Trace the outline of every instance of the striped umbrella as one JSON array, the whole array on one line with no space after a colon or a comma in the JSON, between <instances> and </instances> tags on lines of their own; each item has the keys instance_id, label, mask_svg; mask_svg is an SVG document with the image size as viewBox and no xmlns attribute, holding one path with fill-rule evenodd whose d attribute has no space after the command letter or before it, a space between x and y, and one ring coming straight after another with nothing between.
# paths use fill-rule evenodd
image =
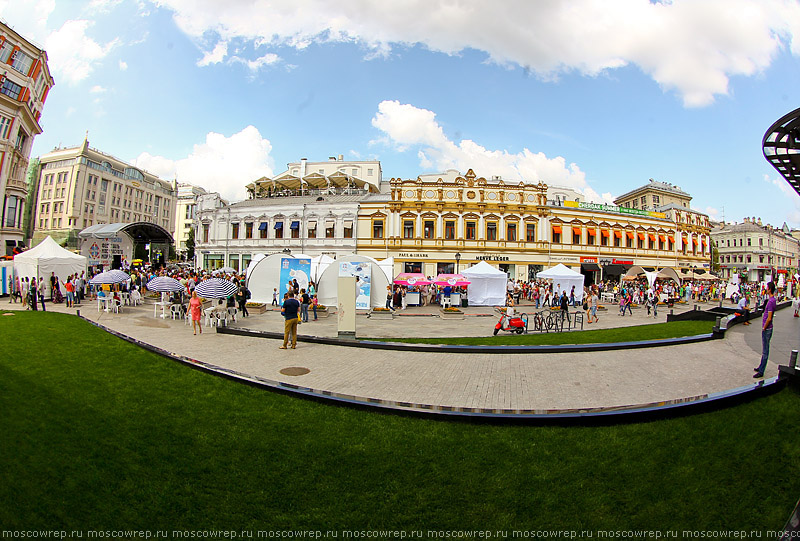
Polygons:
<instances>
[{"instance_id":1,"label":"striped umbrella","mask_svg":"<svg viewBox=\"0 0 800 541\"><path fill-rule=\"evenodd\" d=\"M170 292L183 291L185 288L179 281L173 278L165 276L156 276L147 283L146 287L149 291L160 292Z\"/></svg>"},{"instance_id":2,"label":"striped umbrella","mask_svg":"<svg viewBox=\"0 0 800 541\"><path fill-rule=\"evenodd\" d=\"M210 278L197 284L195 290L198 296L208 299L210 298L215 299L228 297L237 291L237 287L234 283L224 279L218 278Z\"/></svg>"},{"instance_id":3,"label":"striped umbrella","mask_svg":"<svg viewBox=\"0 0 800 541\"><path fill-rule=\"evenodd\" d=\"M130 276L126 273L120 270L108 270L97 275L90 280L90 284L96 285L121 283L130 279Z\"/></svg>"}]
</instances>

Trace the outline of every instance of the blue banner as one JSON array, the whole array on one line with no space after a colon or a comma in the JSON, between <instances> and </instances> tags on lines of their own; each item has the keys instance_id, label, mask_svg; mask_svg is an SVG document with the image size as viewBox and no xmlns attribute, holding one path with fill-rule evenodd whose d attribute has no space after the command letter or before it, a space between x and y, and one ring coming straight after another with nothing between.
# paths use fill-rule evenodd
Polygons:
<instances>
[{"instance_id":1,"label":"blue banner","mask_svg":"<svg viewBox=\"0 0 800 541\"><path fill-rule=\"evenodd\" d=\"M357 278L356 291L356 309L370 309L371 283L371 263L367 262L340 262L339 276L353 276Z\"/></svg>"},{"instance_id":2,"label":"blue banner","mask_svg":"<svg viewBox=\"0 0 800 541\"><path fill-rule=\"evenodd\" d=\"M297 280L299 288L307 290L309 281L311 263L311 259L285 258L281 258L280 273L280 280L282 292L280 296L288 291L293 280ZM299 290L295 292L296 298L299 294Z\"/></svg>"}]
</instances>

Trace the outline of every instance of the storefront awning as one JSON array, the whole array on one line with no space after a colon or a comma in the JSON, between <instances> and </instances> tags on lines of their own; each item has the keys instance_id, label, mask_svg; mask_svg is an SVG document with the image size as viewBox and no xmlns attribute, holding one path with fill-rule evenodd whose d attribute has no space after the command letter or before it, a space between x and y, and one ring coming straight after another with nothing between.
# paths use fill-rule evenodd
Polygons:
<instances>
[{"instance_id":1,"label":"storefront awning","mask_svg":"<svg viewBox=\"0 0 800 541\"><path fill-rule=\"evenodd\" d=\"M626 235L628 239L633 239L634 237L634 233L629 231L626 231Z\"/></svg>"},{"instance_id":2,"label":"storefront awning","mask_svg":"<svg viewBox=\"0 0 800 541\"><path fill-rule=\"evenodd\" d=\"M659 240L662 242L666 242L666 239L664 235L659 235Z\"/></svg>"},{"instance_id":3,"label":"storefront awning","mask_svg":"<svg viewBox=\"0 0 800 541\"><path fill-rule=\"evenodd\" d=\"M648 234L649 240L654 243L656 241L656 237L655 234Z\"/></svg>"},{"instance_id":4,"label":"storefront awning","mask_svg":"<svg viewBox=\"0 0 800 541\"><path fill-rule=\"evenodd\" d=\"M353 220L345 220L344 223L344 227L347 228L352 228L353 226Z\"/></svg>"},{"instance_id":5,"label":"storefront awning","mask_svg":"<svg viewBox=\"0 0 800 541\"><path fill-rule=\"evenodd\" d=\"M582 231L580 227L573 227L572 226L573 234L577 235L581 235L582 233Z\"/></svg>"},{"instance_id":6,"label":"storefront awning","mask_svg":"<svg viewBox=\"0 0 800 541\"><path fill-rule=\"evenodd\" d=\"M695 246L699 244L698 243L697 239L693 238L692 241L692 242Z\"/></svg>"},{"instance_id":7,"label":"storefront awning","mask_svg":"<svg viewBox=\"0 0 800 541\"><path fill-rule=\"evenodd\" d=\"M282 229L283 227L283 222L276 222L274 225L274 229Z\"/></svg>"},{"instance_id":8,"label":"storefront awning","mask_svg":"<svg viewBox=\"0 0 800 541\"><path fill-rule=\"evenodd\" d=\"M639 234L638 232L638 239L640 240L644 240L645 238L645 234L640 232Z\"/></svg>"},{"instance_id":9,"label":"storefront awning","mask_svg":"<svg viewBox=\"0 0 800 541\"><path fill-rule=\"evenodd\" d=\"M673 236L668 236L669 241L672 243L676 242L675 241Z\"/></svg>"},{"instance_id":10,"label":"storefront awning","mask_svg":"<svg viewBox=\"0 0 800 541\"><path fill-rule=\"evenodd\" d=\"M602 236L604 237L608 237L610 236L610 232L606 230L602 230L601 233Z\"/></svg>"},{"instance_id":11,"label":"storefront awning","mask_svg":"<svg viewBox=\"0 0 800 541\"><path fill-rule=\"evenodd\" d=\"M562 230L561 226L553 226L552 228L554 233L559 234L563 233L562 232Z\"/></svg>"},{"instance_id":12,"label":"storefront awning","mask_svg":"<svg viewBox=\"0 0 800 541\"><path fill-rule=\"evenodd\" d=\"M307 223L307 227L308 229L312 229L316 228L317 222L316 220L309 220Z\"/></svg>"},{"instance_id":13,"label":"storefront awning","mask_svg":"<svg viewBox=\"0 0 800 541\"><path fill-rule=\"evenodd\" d=\"M582 263L581 266L582 269L588 271L598 271L602 269L595 263Z\"/></svg>"},{"instance_id":14,"label":"storefront awning","mask_svg":"<svg viewBox=\"0 0 800 541\"><path fill-rule=\"evenodd\" d=\"M588 228L587 231L590 237L591 236L596 236L596 229L592 228Z\"/></svg>"},{"instance_id":15,"label":"storefront awning","mask_svg":"<svg viewBox=\"0 0 800 541\"><path fill-rule=\"evenodd\" d=\"M258 230L267 230L268 226L268 223L266 222L261 222L258 228Z\"/></svg>"},{"instance_id":16,"label":"storefront awning","mask_svg":"<svg viewBox=\"0 0 800 541\"><path fill-rule=\"evenodd\" d=\"M292 221L290 225L290 229L295 230L299 230L300 228L300 222L298 221Z\"/></svg>"}]
</instances>

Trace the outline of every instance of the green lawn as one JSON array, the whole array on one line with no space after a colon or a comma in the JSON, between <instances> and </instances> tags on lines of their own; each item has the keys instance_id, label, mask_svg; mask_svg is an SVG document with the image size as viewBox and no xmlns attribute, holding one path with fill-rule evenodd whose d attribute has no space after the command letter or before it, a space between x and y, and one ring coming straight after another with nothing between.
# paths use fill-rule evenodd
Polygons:
<instances>
[{"instance_id":1,"label":"green lawn","mask_svg":"<svg viewBox=\"0 0 800 541\"><path fill-rule=\"evenodd\" d=\"M117 339L76 318L58 313L23 313L0 317L0 520L3 529L89 529L138 528L154 530L229 528L238 529L445 529L449 530L616 529L780 529L800 495L800 393L792 389L734 408L665 421L602 427L545 427L472 424L405 417L328 405L264 391L192 370Z\"/></svg>"},{"instance_id":2,"label":"green lawn","mask_svg":"<svg viewBox=\"0 0 800 541\"><path fill-rule=\"evenodd\" d=\"M714 325L714 321L675 321L677 322L651 324L596 330L544 333L531 331L527 334L519 335L502 332L495 336L426 338L379 338L373 340L396 342L461 345L551 345L605 343L638 341L692 336L711 333ZM487 321L487 329L493 329L497 320Z\"/></svg>"}]
</instances>

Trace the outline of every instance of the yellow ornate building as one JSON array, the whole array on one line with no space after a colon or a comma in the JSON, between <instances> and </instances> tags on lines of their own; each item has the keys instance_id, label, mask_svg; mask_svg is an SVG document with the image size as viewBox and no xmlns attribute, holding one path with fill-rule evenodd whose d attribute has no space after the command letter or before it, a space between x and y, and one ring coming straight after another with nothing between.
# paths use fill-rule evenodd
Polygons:
<instances>
[{"instance_id":1,"label":"yellow ornate building","mask_svg":"<svg viewBox=\"0 0 800 541\"><path fill-rule=\"evenodd\" d=\"M531 280L538 271L560 263L586 274L591 282L609 278L618 279L629 266L688 268L707 268L710 260L708 217L687 208L674 208L670 205L661 212L549 198L547 184L514 183L495 178L488 180L478 176L470 169L464 176L450 170L439 177L428 175L413 180L391 179L389 193L364 198L360 203L357 231L357 252L378 259L394 257L394 272L421 272L427 275L459 271L482 260L492 263L515 279Z\"/></svg>"}]
</instances>

